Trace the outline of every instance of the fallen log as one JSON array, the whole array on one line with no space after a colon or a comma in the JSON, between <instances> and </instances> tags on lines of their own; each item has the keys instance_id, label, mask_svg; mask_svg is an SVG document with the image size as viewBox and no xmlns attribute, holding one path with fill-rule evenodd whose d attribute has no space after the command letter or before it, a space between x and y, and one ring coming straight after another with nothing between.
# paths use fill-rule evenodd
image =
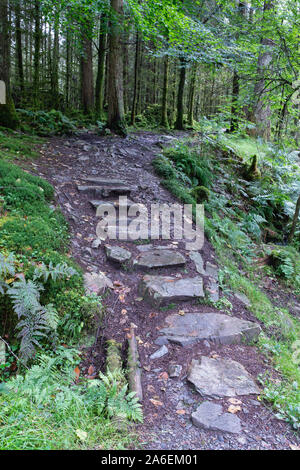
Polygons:
<instances>
[{"instance_id":1,"label":"fallen log","mask_svg":"<svg viewBox=\"0 0 300 470\"><path fill-rule=\"evenodd\" d=\"M128 340L128 379L130 391L134 391L141 403L143 399L143 395L141 379L141 370L137 345L137 342L134 329L135 327L132 323L130 329L130 334Z\"/></svg>"}]
</instances>

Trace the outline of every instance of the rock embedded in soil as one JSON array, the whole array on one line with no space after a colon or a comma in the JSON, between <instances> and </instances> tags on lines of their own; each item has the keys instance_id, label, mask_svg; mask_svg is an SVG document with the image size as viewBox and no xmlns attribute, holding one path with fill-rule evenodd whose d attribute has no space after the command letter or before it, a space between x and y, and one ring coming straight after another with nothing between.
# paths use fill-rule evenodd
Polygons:
<instances>
[{"instance_id":1,"label":"rock embedded in soil","mask_svg":"<svg viewBox=\"0 0 300 470\"><path fill-rule=\"evenodd\" d=\"M113 284L112 282L104 273L100 272L98 273L95 272L91 273L86 273L84 276L84 281L85 289L87 294L94 293L98 295L104 294L107 288L113 288Z\"/></svg>"},{"instance_id":2,"label":"rock embedded in soil","mask_svg":"<svg viewBox=\"0 0 300 470\"><path fill-rule=\"evenodd\" d=\"M174 277L166 276L159 276L145 275L142 280L139 287L140 294L151 304L155 306L158 306L162 304L180 301L190 300L194 300L198 298L204 297L203 286L203 281L201 277L179 279Z\"/></svg>"},{"instance_id":3,"label":"rock embedded in soil","mask_svg":"<svg viewBox=\"0 0 300 470\"><path fill-rule=\"evenodd\" d=\"M218 267L215 265L209 262L206 263L206 268L205 275L211 277L216 280L218 280Z\"/></svg>"},{"instance_id":4,"label":"rock embedded in soil","mask_svg":"<svg viewBox=\"0 0 300 470\"><path fill-rule=\"evenodd\" d=\"M243 366L239 363L230 359L214 358L203 356L202 355L200 360L192 360L189 370L188 377L188 381L194 385L198 393L204 397L216 398L231 397L242 395L258 394L259 390L252 378Z\"/></svg>"},{"instance_id":5,"label":"rock embedded in soil","mask_svg":"<svg viewBox=\"0 0 300 470\"><path fill-rule=\"evenodd\" d=\"M168 349L164 344L163 346L150 356L150 358L151 360L158 359L164 356L168 353Z\"/></svg>"},{"instance_id":6,"label":"rock embedded in soil","mask_svg":"<svg viewBox=\"0 0 300 470\"><path fill-rule=\"evenodd\" d=\"M127 186L127 183L124 182L119 179L108 178L104 178L91 176L92 177L83 177L82 180L86 181L86 182L95 184L101 186L109 186L107 187L116 186Z\"/></svg>"},{"instance_id":7,"label":"rock embedded in soil","mask_svg":"<svg viewBox=\"0 0 300 470\"><path fill-rule=\"evenodd\" d=\"M209 280L205 289L205 292L209 300L214 303L218 302L220 297L219 290L219 286L218 281L211 277Z\"/></svg>"},{"instance_id":8,"label":"rock embedded in soil","mask_svg":"<svg viewBox=\"0 0 300 470\"><path fill-rule=\"evenodd\" d=\"M196 269L199 274L204 275L205 275L204 264L203 259L200 253L196 251L191 251L189 254L190 259L195 263Z\"/></svg>"},{"instance_id":9,"label":"rock embedded in soil","mask_svg":"<svg viewBox=\"0 0 300 470\"><path fill-rule=\"evenodd\" d=\"M186 261L185 257L181 253L177 251L172 250L168 250L154 249L155 250L145 252L138 256L138 257L134 262L134 266L141 269L145 269L175 267L181 267L185 265Z\"/></svg>"},{"instance_id":10,"label":"rock embedded in soil","mask_svg":"<svg viewBox=\"0 0 300 470\"><path fill-rule=\"evenodd\" d=\"M237 292L237 293L234 294L235 298L239 301L246 306L250 306L251 304L250 300L248 298L245 294Z\"/></svg>"},{"instance_id":11,"label":"rock embedded in soil","mask_svg":"<svg viewBox=\"0 0 300 470\"><path fill-rule=\"evenodd\" d=\"M182 366L178 364L172 363L169 364L168 373L169 377L174 378L180 377L182 370Z\"/></svg>"},{"instance_id":12,"label":"rock embedded in soil","mask_svg":"<svg viewBox=\"0 0 300 470\"><path fill-rule=\"evenodd\" d=\"M86 186L78 185L77 188L79 192L86 194L91 194L97 197L102 197L107 198L114 195L130 195L133 188L129 187L114 185L109 186L111 187L99 186L92 186L88 185Z\"/></svg>"},{"instance_id":13,"label":"rock embedded in soil","mask_svg":"<svg viewBox=\"0 0 300 470\"><path fill-rule=\"evenodd\" d=\"M195 426L208 430L215 431L227 432L229 433L238 434L242 431L240 419L234 414L223 412L221 405L217 404L207 401L202 403L192 415L192 421Z\"/></svg>"},{"instance_id":14,"label":"rock embedded in soil","mask_svg":"<svg viewBox=\"0 0 300 470\"><path fill-rule=\"evenodd\" d=\"M117 246L112 246L106 245L105 248L106 255L108 260L121 264L127 262L131 259L131 253L127 250L121 247Z\"/></svg>"},{"instance_id":15,"label":"rock embedded in soil","mask_svg":"<svg viewBox=\"0 0 300 470\"><path fill-rule=\"evenodd\" d=\"M243 341L249 342L257 339L261 331L260 325L223 314L215 313L198 313L185 313L185 315L180 315L176 314L168 316L165 321L168 326L160 330L160 336L168 341L162 341L159 337L157 344L161 344L166 342L170 342L178 344L182 346L188 345L202 341L209 340L221 345L239 344Z\"/></svg>"}]
</instances>

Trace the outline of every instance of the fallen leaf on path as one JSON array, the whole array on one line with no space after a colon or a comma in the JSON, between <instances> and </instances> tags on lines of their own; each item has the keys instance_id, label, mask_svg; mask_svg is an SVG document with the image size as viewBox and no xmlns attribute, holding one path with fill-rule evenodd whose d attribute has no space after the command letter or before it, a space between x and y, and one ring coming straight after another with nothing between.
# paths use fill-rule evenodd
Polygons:
<instances>
[{"instance_id":1,"label":"fallen leaf on path","mask_svg":"<svg viewBox=\"0 0 300 470\"><path fill-rule=\"evenodd\" d=\"M176 414L181 415L183 415L187 412L183 409L180 409L176 411Z\"/></svg>"},{"instance_id":2,"label":"fallen leaf on path","mask_svg":"<svg viewBox=\"0 0 300 470\"><path fill-rule=\"evenodd\" d=\"M241 405L242 403L242 401L236 398L229 398L228 400L231 404L236 405Z\"/></svg>"},{"instance_id":3,"label":"fallen leaf on path","mask_svg":"<svg viewBox=\"0 0 300 470\"><path fill-rule=\"evenodd\" d=\"M158 379L167 380L168 380L169 376L167 372L163 372L161 373L160 373L158 377L160 378Z\"/></svg>"},{"instance_id":4,"label":"fallen leaf on path","mask_svg":"<svg viewBox=\"0 0 300 470\"><path fill-rule=\"evenodd\" d=\"M235 414L239 411L241 411L241 407L240 406L230 405L228 409L228 412L234 414Z\"/></svg>"},{"instance_id":5,"label":"fallen leaf on path","mask_svg":"<svg viewBox=\"0 0 300 470\"><path fill-rule=\"evenodd\" d=\"M88 369L88 374L89 376L93 376L94 375L96 371L95 372L95 367L92 365L90 365Z\"/></svg>"},{"instance_id":6,"label":"fallen leaf on path","mask_svg":"<svg viewBox=\"0 0 300 470\"><path fill-rule=\"evenodd\" d=\"M157 407L159 406L163 406L163 403L161 401L153 399L148 400L155 406Z\"/></svg>"},{"instance_id":7,"label":"fallen leaf on path","mask_svg":"<svg viewBox=\"0 0 300 470\"><path fill-rule=\"evenodd\" d=\"M80 374L80 370L78 366L74 369L74 371L76 379L76 382L79 378Z\"/></svg>"}]
</instances>

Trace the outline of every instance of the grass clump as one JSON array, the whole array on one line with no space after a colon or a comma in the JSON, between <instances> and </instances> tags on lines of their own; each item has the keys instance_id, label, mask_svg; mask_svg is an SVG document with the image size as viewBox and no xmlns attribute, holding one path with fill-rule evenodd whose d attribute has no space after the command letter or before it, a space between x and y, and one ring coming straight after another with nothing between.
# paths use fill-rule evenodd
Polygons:
<instances>
[{"instance_id":1,"label":"grass clump","mask_svg":"<svg viewBox=\"0 0 300 470\"><path fill-rule=\"evenodd\" d=\"M3 128L0 127L0 161L11 160L18 158L19 159L38 158L38 153L34 147L36 145L43 143L43 139L39 137L35 136L31 136L24 133L14 131Z\"/></svg>"},{"instance_id":2,"label":"grass clump","mask_svg":"<svg viewBox=\"0 0 300 470\"><path fill-rule=\"evenodd\" d=\"M132 441L133 437L128 429L116 431L116 427L112 423L112 418L121 414L126 419L141 420L140 409L129 395L117 389L115 377L111 376L91 381L76 378L76 372L80 358L76 350L61 347L54 354L42 354L37 358L36 365L26 372L24 376L19 375L11 379L4 385L0 385L0 449L5 450L17 450L106 449L123 449Z\"/></svg>"}]
</instances>

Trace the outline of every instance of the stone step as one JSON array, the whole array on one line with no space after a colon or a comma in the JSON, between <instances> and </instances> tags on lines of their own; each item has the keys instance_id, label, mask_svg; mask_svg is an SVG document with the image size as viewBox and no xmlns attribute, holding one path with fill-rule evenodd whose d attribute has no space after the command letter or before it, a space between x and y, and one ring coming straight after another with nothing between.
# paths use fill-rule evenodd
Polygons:
<instances>
[{"instance_id":1,"label":"stone step","mask_svg":"<svg viewBox=\"0 0 300 470\"><path fill-rule=\"evenodd\" d=\"M83 181L101 186L105 186L109 187L114 186L128 186L128 184L124 182L119 179L96 177L92 176L90 177L85 177L81 178Z\"/></svg>"},{"instance_id":2,"label":"stone step","mask_svg":"<svg viewBox=\"0 0 300 470\"><path fill-rule=\"evenodd\" d=\"M127 250L122 247L116 246L112 246L106 245L105 248L107 259L113 262L121 264L128 262L131 258L131 253Z\"/></svg>"},{"instance_id":3,"label":"stone step","mask_svg":"<svg viewBox=\"0 0 300 470\"><path fill-rule=\"evenodd\" d=\"M89 201L92 206L94 209L98 209L98 207L103 206L104 208L107 207L109 208L111 205L113 206L117 209L121 207L124 208L134 204L135 203L131 200L127 198L127 200L126 202L121 200L122 201L116 200L112 201L102 200L91 200Z\"/></svg>"},{"instance_id":4,"label":"stone step","mask_svg":"<svg viewBox=\"0 0 300 470\"><path fill-rule=\"evenodd\" d=\"M234 414L227 412L223 412L222 405L210 402L211 401L205 401L200 405L194 413L192 413L192 421L195 426L206 430L226 432L234 434L238 434L242 431L240 418L239 418Z\"/></svg>"},{"instance_id":5,"label":"stone step","mask_svg":"<svg viewBox=\"0 0 300 470\"><path fill-rule=\"evenodd\" d=\"M79 192L86 194L92 194L96 196L97 197L102 197L106 198L110 197L114 195L130 195L134 188L130 187L115 185L111 185L110 187L100 186L89 186L91 185L84 186L78 185L77 188Z\"/></svg>"},{"instance_id":6,"label":"stone step","mask_svg":"<svg viewBox=\"0 0 300 470\"><path fill-rule=\"evenodd\" d=\"M261 331L260 326L256 323L243 320L223 314L214 312L204 313L194 312L196 313L186 313L183 315L176 314L170 315L166 318L165 322L167 326L160 330L160 336L154 343L161 345L169 342L178 344L184 346L200 342L206 340L212 341L217 344L227 345L234 344L238 344L245 341L250 342L257 339Z\"/></svg>"},{"instance_id":7,"label":"stone step","mask_svg":"<svg viewBox=\"0 0 300 470\"><path fill-rule=\"evenodd\" d=\"M260 391L253 379L244 367L239 363L231 359L213 358L202 355L200 360L193 359L189 369L188 377L188 381L194 385L197 391L202 397L213 398L233 397L243 395L259 394Z\"/></svg>"},{"instance_id":8,"label":"stone step","mask_svg":"<svg viewBox=\"0 0 300 470\"><path fill-rule=\"evenodd\" d=\"M172 302L193 300L204 297L203 286L203 281L201 277L189 278L178 278L167 276L157 276L145 275L140 283L139 290L140 294L151 304L155 306Z\"/></svg>"},{"instance_id":9,"label":"stone step","mask_svg":"<svg viewBox=\"0 0 300 470\"><path fill-rule=\"evenodd\" d=\"M172 267L180 267L184 266L186 262L186 258L179 252L174 250L169 250L155 249L150 251L145 252L139 255L133 263L136 268L141 269L163 268Z\"/></svg>"}]
</instances>

